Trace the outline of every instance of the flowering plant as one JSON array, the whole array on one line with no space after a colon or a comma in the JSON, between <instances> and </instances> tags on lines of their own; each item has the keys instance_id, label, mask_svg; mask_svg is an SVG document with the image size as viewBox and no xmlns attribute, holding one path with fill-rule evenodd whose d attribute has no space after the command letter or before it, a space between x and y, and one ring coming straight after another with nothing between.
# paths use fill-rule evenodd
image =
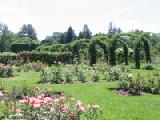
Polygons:
<instances>
[{"instance_id":1,"label":"flowering plant","mask_svg":"<svg viewBox=\"0 0 160 120\"><path fill-rule=\"evenodd\" d=\"M14 66L6 65L5 67L5 65L0 63L0 77L9 77L13 76L13 72Z\"/></svg>"},{"instance_id":2,"label":"flowering plant","mask_svg":"<svg viewBox=\"0 0 160 120\"><path fill-rule=\"evenodd\" d=\"M48 97L43 94L36 97L26 97L25 99L19 100L19 102L20 106L13 109L8 112L8 116L3 116L3 118L7 119L23 119L32 120L30 119L39 120L51 120L49 119L56 120L79 120L82 118L84 118L86 120L99 120L99 119L101 116L101 111L99 107L99 105L93 105L89 104L88 106L84 106L79 99L76 103L74 100L74 98L70 97L66 98L62 95L58 98L54 98Z\"/></svg>"}]
</instances>

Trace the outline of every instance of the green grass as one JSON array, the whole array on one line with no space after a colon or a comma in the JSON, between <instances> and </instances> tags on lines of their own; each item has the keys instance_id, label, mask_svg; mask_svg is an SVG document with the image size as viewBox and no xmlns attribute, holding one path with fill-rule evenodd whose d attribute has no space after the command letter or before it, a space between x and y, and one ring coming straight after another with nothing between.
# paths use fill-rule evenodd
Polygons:
<instances>
[{"instance_id":1,"label":"green grass","mask_svg":"<svg viewBox=\"0 0 160 120\"><path fill-rule=\"evenodd\" d=\"M5 78L1 79L4 80L7 87L7 91L11 89L14 86L20 86L23 82L25 79L30 86L34 86L53 89L53 91L64 91L66 95L73 96L75 99L80 100L85 104L90 103L96 103L100 105L103 111L104 117L107 120L159 120L160 112L160 96L158 95L135 96L128 96L130 97L125 96L121 96L115 93L108 88L113 88L117 87L117 83L116 82L96 83L89 83L71 84L67 84L55 85L57 84L49 85L45 84L45 85L40 84L36 84L39 78L39 73L31 71L32 72L25 72L17 73L16 72L17 76L13 78ZM154 71L132 69L131 72L132 72L134 76L140 72L142 76L147 77L147 74ZM0 104L0 110L2 110L4 104ZM160 68L159 66L156 68Z\"/></svg>"}]
</instances>

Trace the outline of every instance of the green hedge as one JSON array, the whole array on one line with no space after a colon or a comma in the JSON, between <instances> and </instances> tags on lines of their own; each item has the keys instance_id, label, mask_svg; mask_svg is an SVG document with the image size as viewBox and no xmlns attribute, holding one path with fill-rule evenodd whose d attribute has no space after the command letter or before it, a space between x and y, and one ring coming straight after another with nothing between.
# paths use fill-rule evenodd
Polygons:
<instances>
[{"instance_id":1,"label":"green hedge","mask_svg":"<svg viewBox=\"0 0 160 120\"><path fill-rule=\"evenodd\" d=\"M48 52L46 51L51 52L59 52L72 51L72 48L70 44L55 44L57 45L45 46L40 46L36 48L37 51L42 52Z\"/></svg>"},{"instance_id":2,"label":"green hedge","mask_svg":"<svg viewBox=\"0 0 160 120\"><path fill-rule=\"evenodd\" d=\"M27 59L28 61L33 62L39 61L43 63L49 64L53 64L56 60L57 63L59 61L63 63L72 63L73 59L73 56L71 52L41 52L34 51L30 52L20 52L17 56L18 59L23 60L24 60L25 63Z\"/></svg>"},{"instance_id":3,"label":"green hedge","mask_svg":"<svg viewBox=\"0 0 160 120\"><path fill-rule=\"evenodd\" d=\"M11 51L17 53L23 51L31 51L36 49L39 45L40 44L30 43L13 43L11 46Z\"/></svg>"}]
</instances>

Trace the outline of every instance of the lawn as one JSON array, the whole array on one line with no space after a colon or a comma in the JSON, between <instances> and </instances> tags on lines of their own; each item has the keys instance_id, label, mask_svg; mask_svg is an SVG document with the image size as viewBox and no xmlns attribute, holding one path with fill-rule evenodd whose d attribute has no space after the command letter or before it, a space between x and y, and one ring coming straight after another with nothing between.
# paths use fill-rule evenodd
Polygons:
<instances>
[{"instance_id":1,"label":"lawn","mask_svg":"<svg viewBox=\"0 0 160 120\"><path fill-rule=\"evenodd\" d=\"M66 95L70 96L74 96L75 99L80 100L85 104L90 103L96 103L100 105L102 109L104 117L107 120L158 120L160 115L160 96L158 95L135 96L121 96L110 90L110 88L114 88L118 85L117 84L116 82L111 82L91 83L61 84L57 84L49 85L45 84L45 85L40 84L36 84L39 78L40 74L37 72L29 71L31 72L24 72L16 73L16 77L12 78L3 78L1 79L5 81L6 88L8 92L12 87L13 86L18 86L22 84L24 80L26 81L28 85L35 87L35 86L39 87L52 89L55 91L64 91ZM138 70L134 69L130 71L132 72L134 76L138 73L140 72L142 76L146 77L149 74L154 71L140 70ZM4 109L2 104L0 104L0 105L0 110Z\"/></svg>"}]
</instances>

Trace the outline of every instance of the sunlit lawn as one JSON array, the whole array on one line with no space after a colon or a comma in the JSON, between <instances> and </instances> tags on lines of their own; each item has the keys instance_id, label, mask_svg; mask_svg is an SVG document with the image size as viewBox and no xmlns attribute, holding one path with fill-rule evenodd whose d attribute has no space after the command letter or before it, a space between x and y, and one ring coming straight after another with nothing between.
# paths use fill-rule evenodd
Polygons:
<instances>
[{"instance_id":1,"label":"sunlit lawn","mask_svg":"<svg viewBox=\"0 0 160 120\"><path fill-rule=\"evenodd\" d=\"M159 120L160 112L160 96L158 95L135 96L128 96L130 97L125 96L121 96L110 90L109 88L113 88L117 87L117 83L115 82L94 83L85 83L77 84L79 83L73 84L67 84L55 85L57 84L49 85L45 84L45 85L36 84L39 78L40 73L31 71L23 73L25 72L16 73L17 75L16 77L7 79L8 78L2 78L5 82L6 88L7 91L11 89L13 85L14 86L18 86L22 85L24 80L26 80L27 84L31 86L35 86L45 88L53 89L53 91L64 91L66 95L73 96L75 99L80 100L86 104L89 103L95 103L99 104L102 108L104 116L107 120ZM132 69L131 71L135 77L139 72L140 72L143 77L147 78L148 74L152 74L150 73L154 71L140 70ZM0 104L0 108L2 111L3 107L2 104ZM160 67L156 67L159 69Z\"/></svg>"}]
</instances>

